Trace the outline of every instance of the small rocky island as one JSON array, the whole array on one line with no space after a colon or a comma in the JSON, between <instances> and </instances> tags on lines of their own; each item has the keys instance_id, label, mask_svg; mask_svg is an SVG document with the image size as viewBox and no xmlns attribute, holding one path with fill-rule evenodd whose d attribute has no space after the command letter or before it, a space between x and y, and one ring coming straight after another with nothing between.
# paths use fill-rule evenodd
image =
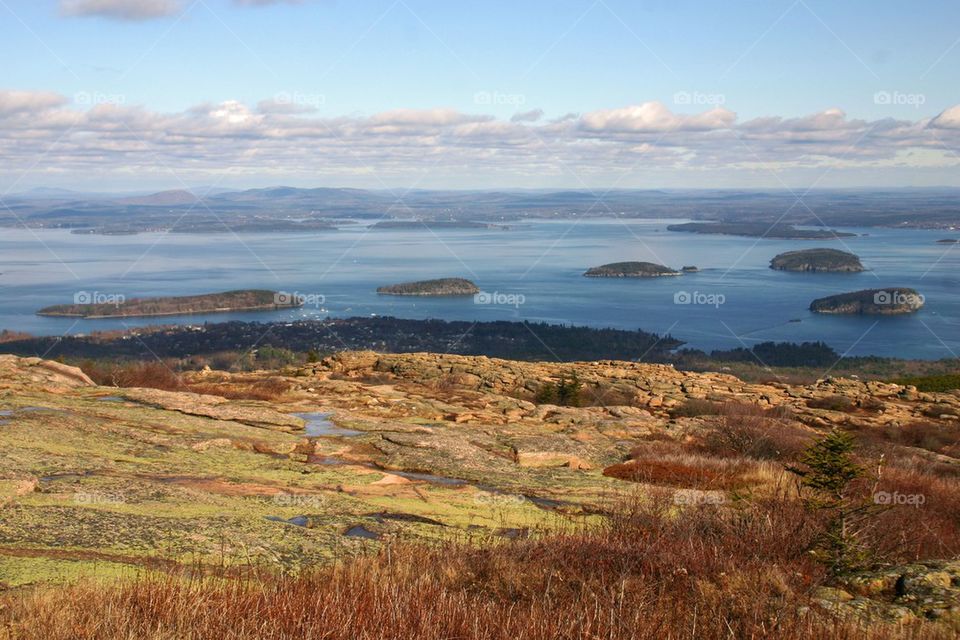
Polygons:
<instances>
[{"instance_id":1,"label":"small rocky island","mask_svg":"<svg viewBox=\"0 0 960 640\"><path fill-rule=\"evenodd\" d=\"M591 268L583 274L587 277L628 278L639 278L682 275L681 273L663 265L647 262L637 262L618 262Z\"/></svg>"},{"instance_id":2,"label":"small rocky island","mask_svg":"<svg viewBox=\"0 0 960 640\"><path fill-rule=\"evenodd\" d=\"M429 280L411 282L379 287L376 292L381 295L412 296L465 296L478 294L481 290L472 281L461 278L441 278Z\"/></svg>"},{"instance_id":3,"label":"small rocky island","mask_svg":"<svg viewBox=\"0 0 960 640\"><path fill-rule=\"evenodd\" d=\"M945 239L940 239L936 241L939 244L960 244L960 239L951 238L947 238Z\"/></svg>"},{"instance_id":4,"label":"small rocky island","mask_svg":"<svg viewBox=\"0 0 960 640\"><path fill-rule=\"evenodd\" d=\"M76 304L56 305L38 310L37 315L57 317L75 317L87 319L166 316L245 311L269 311L302 306L301 301L290 295L267 290L237 290L225 292L187 296L125 299L121 296L82 292L76 295Z\"/></svg>"},{"instance_id":5,"label":"small rocky island","mask_svg":"<svg viewBox=\"0 0 960 640\"><path fill-rule=\"evenodd\" d=\"M770 268L777 270L801 272L861 272L865 270L858 256L851 253L829 248L815 248L803 250L791 251L779 254L771 260Z\"/></svg>"},{"instance_id":6,"label":"small rocky island","mask_svg":"<svg viewBox=\"0 0 960 640\"><path fill-rule=\"evenodd\" d=\"M899 315L912 313L917 311L924 305L924 297L914 289L901 287L883 289L872 289L830 296L814 300L810 306L810 310L816 313L828 314L863 315Z\"/></svg>"},{"instance_id":7,"label":"small rocky island","mask_svg":"<svg viewBox=\"0 0 960 640\"><path fill-rule=\"evenodd\" d=\"M681 272L686 273L698 273L700 270L700 268L696 266L692 265L688 265L681 268Z\"/></svg>"}]
</instances>

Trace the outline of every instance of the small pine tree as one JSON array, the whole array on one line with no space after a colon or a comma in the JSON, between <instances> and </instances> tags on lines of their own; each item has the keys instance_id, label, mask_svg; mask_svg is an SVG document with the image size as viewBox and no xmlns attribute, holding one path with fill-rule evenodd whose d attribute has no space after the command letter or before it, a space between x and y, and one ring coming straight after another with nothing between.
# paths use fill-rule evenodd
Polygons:
<instances>
[{"instance_id":1,"label":"small pine tree","mask_svg":"<svg viewBox=\"0 0 960 640\"><path fill-rule=\"evenodd\" d=\"M866 561L866 553L860 542L861 525L868 514L873 511L873 505L855 500L851 495L851 483L864 475L865 471L854 459L855 441L849 433L835 429L809 446L799 457L800 466L791 466L786 469L798 476L801 487L812 490L804 499L809 508L830 513L827 529L815 552L819 558L826 563L833 574L841 574L862 566Z\"/></svg>"},{"instance_id":2,"label":"small pine tree","mask_svg":"<svg viewBox=\"0 0 960 640\"><path fill-rule=\"evenodd\" d=\"M581 397L580 397L582 385L576 375L569 379L563 377L557 385L559 404L565 406L580 406L581 402Z\"/></svg>"},{"instance_id":3,"label":"small pine tree","mask_svg":"<svg viewBox=\"0 0 960 640\"><path fill-rule=\"evenodd\" d=\"M566 376L561 377L559 381L546 383L540 386L535 395L535 401L539 404L555 404L561 406L580 406L582 402L581 394L582 384L575 374L573 377L568 379Z\"/></svg>"}]
</instances>

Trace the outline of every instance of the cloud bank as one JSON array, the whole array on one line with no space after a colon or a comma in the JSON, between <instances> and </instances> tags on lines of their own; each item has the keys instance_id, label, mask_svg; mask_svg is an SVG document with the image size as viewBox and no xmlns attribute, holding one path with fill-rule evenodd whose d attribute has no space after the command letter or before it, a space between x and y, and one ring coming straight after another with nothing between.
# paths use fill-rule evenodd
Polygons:
<instances>
[{"instance_id":1,"label":"cloud bank","mask_svg":"<svg viewBox=\"0 0 960 640\"><path fill-rule=\"evenodd\" d=\"M648 172L669 172L702 175L706 172L780 172L794 168L850 169L959 167L960 161L952 149L960 149L960 105L920 120L883 119L871 121L850 118L840 109L829 109L797 118L765 117L740 122L735 112L719 106L696 113L677 113L658 101L546 119L541 109L523 111L506 120L482 113L466 113L451 109L404 109L360 116L318 117L322 99L294 93L251 105L235 101L199 105L178 113L158 113L110 96L87 95L71 100L54 92L0 91L0 174L8 182L29 173L29 182L52 182L96 173L103 180L174 174L190 180L276 176L277 183L288 178L337 183L361 181L371 187L422 180L424 185L437 183L431 176L486 177L487 182L542 184L545 176L566 176L571 186L600 181L608 184L621 175Z\"/></svg>"}]
</instances>

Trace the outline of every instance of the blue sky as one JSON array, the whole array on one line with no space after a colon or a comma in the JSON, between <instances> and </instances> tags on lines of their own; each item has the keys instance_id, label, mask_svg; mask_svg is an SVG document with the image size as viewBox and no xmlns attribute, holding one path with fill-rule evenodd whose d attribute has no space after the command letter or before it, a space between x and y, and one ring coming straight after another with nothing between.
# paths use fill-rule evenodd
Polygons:
<instances>
[{"instance_id":1,"label":"blue sky","mask_svg":"<svg viewBox=\"0 0 960 640\"><path fill-rule=\"evenodd\" d=\"M771 132L748 136L760 146L749 154L795 185L810 185L826 157L837 166L821 184L956 184L955 127L960 50L959 2L713 0L466 2L407 0L269 2L218 0L0 0L0 91L24 93L55 93L65 101L41 107L67 113L56 122L100 108L98 122L75 122L66 140L79 145L63 158L56 152L17 184L76 184L82 157L94 165L108 186L127 187L134 181L110 163L141 163L103 121L109 116L124 122L155 153L177 166L188 183L219 176L227 182L378 185L363 173L382 173L387 183L426 186L510 186L558 186L572 175L590 185L647 186L748 185L776 186L783 178L758 176L755 166L734 171L732 158L711 146L719 133L759 119L797 120L840 109L845 117L828 128L848 130L845 140L795 139L770 145ZM312 146L295 131L299 120L318 120L345 142L361 132L339 128L399 109L426 114L440 110L490 118L483 135L502 137L486 144L487 156L470 158L460 136L470 119L418 119L417 125L441 127L434 132L418 129L414 145L390 138L391 158L353 158L353 170L303 171ZM261 117L255 132L244 119L244 132L209 128L219 145L205 150L196 142L205 136L189 123L191 143L171 152L184 135L162 137L147 119L180 114L178 126L195 113L226 103L245 106L257 118L259 103L276 101L304 106L303 113ZM694 116L717 108L736 115L704 126L679 125L659 110L655 119L670 129L665 141L657 125L583 127L583 115L657 103L676 116ZM517 171L491 171L489 154L504 156L518 143L505 128L515 114L537 110L524 129L538 141L544 176L537 177L536 158L526 157ZM457 127L457 147L444 176L397 170L432 138L452 135L442 127ZM875 131L847 123L897 121L897 145L886 144L887 166L849 166L849 155L861 156L860 136L872 141ZM658 171L669 161L669 174L627 176L628 156L666 145L671 156L650 155ZM0 175L8 186L30 164L22 139L0 147L7 162ZM244 146L244 140L280 129L301 155ZM268 171L222 176L230 160L262 154ZM607 154L623 156L623 164L603 163L584 151L603 128ZM113 135L111 149L80 148L86 137ZM47 122L35 140L54 142L65 131ZM561 131L549 122L570 114L581 121ZM9 133L31 130L22 107ZM920 132L941 115L937 139ZM371 142L398 131L363 131ZM804 144L832 145L807 155ZM163 184L161 175L151 171L145 182ZM855 147L853 154L841 154L840 143ZM218 171L213 156L225 157Z\"/></svg>"}]
</instances>

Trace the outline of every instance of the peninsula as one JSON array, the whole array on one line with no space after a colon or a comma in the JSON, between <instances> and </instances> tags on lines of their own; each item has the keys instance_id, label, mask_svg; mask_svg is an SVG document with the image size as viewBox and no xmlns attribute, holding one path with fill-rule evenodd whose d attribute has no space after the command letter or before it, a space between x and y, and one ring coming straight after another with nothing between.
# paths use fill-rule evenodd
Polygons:
<instances>
[{"instance_id":1,"label":"peninsula","mask_svg":"<svg viewBox=\"0 0 960 640\"><path fill-rule=\"evenodd\" d=\"M39 310L36 315L58 317L76 317L88 319L127 317L145 317L245 311L270 311L301 306L301 302L294 297L267 290L236 290L227 292L173 297L135 298L127 300L118 296L102 302L97 294L78 294L77 303L51 306Z\"/></svg>"}]
</instances>

